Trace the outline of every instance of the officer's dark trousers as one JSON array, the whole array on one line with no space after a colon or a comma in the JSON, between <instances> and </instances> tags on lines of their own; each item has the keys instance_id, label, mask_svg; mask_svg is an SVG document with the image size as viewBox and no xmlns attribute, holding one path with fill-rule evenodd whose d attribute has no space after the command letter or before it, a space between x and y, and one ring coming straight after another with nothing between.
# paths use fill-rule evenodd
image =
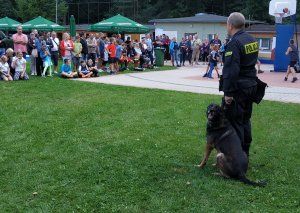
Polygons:
<instances>
[{"instance_id":1,"label":"officer's dark trousers","mask_svg":"<svg viewBox=\"0 0 300 213\"><path fill-rule=\"evenodd\" d=\"M234 100L230 105L226 105L223 99L222 104L224 106L226 116L236 131L238 136L240 139L242 143L242 147L246 154L249 156L249 151L252 140L251 127L251 123L250 119L252 114L252 107L253 103L251 98L256 92L256 85L255 87L251 87L246 89L241 90L236 94L234 96Z\"/></svg>"}]
</instances>

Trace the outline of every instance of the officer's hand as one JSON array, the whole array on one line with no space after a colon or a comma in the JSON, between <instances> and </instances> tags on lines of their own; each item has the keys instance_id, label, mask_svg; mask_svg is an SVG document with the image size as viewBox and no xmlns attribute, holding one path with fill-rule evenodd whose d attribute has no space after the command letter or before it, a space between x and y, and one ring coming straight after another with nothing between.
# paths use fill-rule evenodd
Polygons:
<instances>
[{"instance_id":1,"label":"officer's hand","mask_svg":"<svg viewBox=\"0 0 300 213\"><path fill-rule=\"evenodd\" d=\"M233 100L233 97L231 97L225 96L224 99L225 99L225 103L229 105L229 103L230 105Z\"/></svg>"}]
</instances>

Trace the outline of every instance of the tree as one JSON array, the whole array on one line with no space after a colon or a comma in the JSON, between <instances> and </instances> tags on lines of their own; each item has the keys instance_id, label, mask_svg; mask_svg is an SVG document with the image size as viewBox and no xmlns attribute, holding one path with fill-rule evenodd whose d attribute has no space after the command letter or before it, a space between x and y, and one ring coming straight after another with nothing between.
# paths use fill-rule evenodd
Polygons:
<instances>
[{"instance_id":1,"label":"tree","mask_svg":"<svg viewBox=\"0 0 300 213\"><path fill-rule=\"evenodd\" d=\"M241 11L244 15L246 19L255 20L260 20L264 21L271 22L271 18L268 12L269 10L269 1L248 0L247 0L243 2L245 2L244 8Z\"/></svg>"},{"instance_id":2,"label":"tree","mask_svg":"<svg viewBox=\"0 0 300 213\"><path fill-rule=\"evenodd\" d=\"M37 16L41 16L47 19L51 20L55 22L56 10L56 1L50 0L16 0L16 15L23 21L21 22L25 22L37 17ZM59 0L58 3L58 18L60 24L64 20L68 10L65 0Z\"/></svg>"},{"instance_id":3,"label":"tree","mask_svg":"<svg viewBox=\"0 0 300 213\"><path fill-rule=\"evenodd\" d=\"M16 18L15 13L16 15L15 6L15 1L13 0L9 1L5 0L0 0L0 6L1 4L0 11L1 17L7 17L5 16L12 18Z\"/></svg>"}]
</instances>

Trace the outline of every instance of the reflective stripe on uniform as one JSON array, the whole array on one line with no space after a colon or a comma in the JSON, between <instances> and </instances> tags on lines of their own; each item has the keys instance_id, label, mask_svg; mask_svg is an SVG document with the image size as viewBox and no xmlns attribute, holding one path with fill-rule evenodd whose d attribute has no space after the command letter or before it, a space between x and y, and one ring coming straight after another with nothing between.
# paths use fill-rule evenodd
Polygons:
<instances>
[{"instance_id":1,"label":"reflective stripe on uniform","mask_svg":"<svg viewBox=\"0 0 300 213\"><path fill-rule=\"evenodd\" d=\"M255 42L251 43L244 45L245 49L245 53L248 54L250 54L258 52L259 50L258 42Z\"/></svg>"},{"instance_id":2,"label":"reflective stripe on uniform","mask_svg":"<svg viewBox=\"0 0 300 213\"><path fill-rule=\"evenodd\" d=\"M225 57L230 56L232 55L232 51L228 52L225 52Z\"/></svg>"}]
</instances>

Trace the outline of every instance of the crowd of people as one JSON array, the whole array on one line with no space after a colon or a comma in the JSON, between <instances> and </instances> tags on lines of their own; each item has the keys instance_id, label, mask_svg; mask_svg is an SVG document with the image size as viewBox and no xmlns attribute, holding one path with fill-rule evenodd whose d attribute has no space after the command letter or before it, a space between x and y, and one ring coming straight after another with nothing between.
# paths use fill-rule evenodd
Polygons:
<instances>
[{"instance_id":1,"label":"crowd of people","mask_svg":"<svg viewBox=\"0 0 300 213\"><path fill-rule=\"evenodd\" d=\"M156 37L152 39L151 34L147 34L139 41L131 41L130 36L124 41L120 34L109 37L101 33L90 34L86 37L84 33L77 35L72 39L68 33L64 33L61 42L58 38L56 32L40 32L33 30L29 35L23 34L22 26L18 26L17 33L12 36L13 42L13 49L4 50L0 48L0 55L5 55L1 60L0 72L2 80L17 80L21 79L25 80L30 79L26 72L26 55L28 54L30 58L30 74L44 77L58 74L63 77L70 78L78 77L85 78L98 76L98 73L105 71L114 74L128 69L129 64L133 64L134 69L140 71L154 66L154 49L159 47L165 49L164 60L170 60L173 66L185 66L185 61L188 60L190 65L199 65L199 61L208 62L205 77L212 78L212 73L215 69L219 77L218 67L217 64L222 62L222 54L224 53L227 40L222 44L216 33L210 42L207 38L203 43L199 38L198 35L185 37L178 43L175 37L171 40L164 34ZM22 60L25 71L20 73L21 67L20 62L16 63L17 59ZM58 62L60 56L63 61L63 65L58 69ZM22 58L19 54L22 53Z\"/></svg>"},{"instance_id":2,"label":"crowd of people","mask_svg":"<svg viewBox=\"0 0 300 213\"><path fill-rule=\"evenodd\" d=\"M203 63L208 65L204 77L212 78L212 71L215 70L220 77L218 70L218 63L223 64L224 53L225 51L225 47L228 41L228 38L222 43L217 34L215 34L212 40L205 39L203 43L197 34L196 36L189 35L188 38L183 37L179 43L175 37L171 39L164 34L161 36L156 36L154 43L154 47L160 47L165 49L164 61L171 60L172 66L176 66L178 67L185 66L185 63L187 60L192 67L194 64L199 65L201 60Z\"/></svg>"},{"instance_id":3,"label":"crowd of people","mask_svg":"<svg viewBox=\"0 0 300 213\"><path fill-rule=\"evenodd\" d=\"M128 66L132 63L135 70L143 71L146 68L150 68L154 66L153 48L154 48L150 34L147 34L140 42L136 41L131 41L129 37L125 42L122 38L121 34L113 35L110 38L102 33L90 34L86 38L84 32L77 35L72 39L68 33L64 33L61 42L58 38L56 32L39 32L35 29L28 35L24 34L22 30L22 26L18 26L17 33L12 36L13 44L13 48L1 49L0 76L2 80L28 80L29 76L26 72L26 56L29 55L30 59L30 74L43 77L50 76L54 74L58 74L62 77L69 78L79 77L83 78L94 77L98 76L99 72L108 72L111 74L116 74L121 71L128 70ZM63 61L63 65L58 67L59 56Z\"/></svg>"},{"instance_id":4,"label":"crowd of people","mask_svg":"<svg viewBox=\"0 0 300 213\"><path fill-rule=\"evenodd\" d=\"M141 71L147 68L153 68L155 61L154 48L164 48L164 61L170 60L173 66L179 67L184 66L187 60L191 66L200 65L200 61L207 65L204 77L212 79L214 70L219 78L220 74L218 68L218 64L223 65L225 49L228 39L222 42L216 33L210 41L206 39L202 42L198 35L183 37L179 43L175 37L171 39L165 34L157 36L153 40L151 34L147 34L139 41L131 41L130 37L123 41L121 34L113 35L109 37L102 33L89 34L87 38L83 32L72 38L68 33L64 33L61 42L58 38L56 32L39 32L35 29L28 35L24 34L22 30L22 26L18 26L17 33L12 36L13 44L13 48L3 48L3 39L6 35L0 30L0 79L9 81L12 80L28 80L29 76L26 72L26 55L30 56L30 74L44 77L58 74L63 77L70 78L78 77L85 78L98 76L100 72L108 72L111 74L116 74L121 71L128 70L129 65L133 64L134 70ZM260 62L257 60L258 73L264 73L260 68ZM60 56L63 61L63 65L58 68L58 63ZM293 72L287 72L293 74L294 82L296 78Z\"/></svg>"},{"instance_id":5,"label":"crowd of people","mask_svg":"<svg viewBox=\"0 0 300 213\"><path fill-rule=\"evenodd\" d=\"M226 40L222 43L217 34L214 35L214 39L210 40L206 39L202 42L198 35L193 36L189 34L188 38L183 37L179 43L175 37L171 39L166 35L164 34L156 37L153 43L154 47L160 47L165 49L165 53L164 58L166 61L171 60L174 67L176 61L176 65L181 66L185 66L185 61L188 60L190 65L199 64L199 61L208 62L209 57L209 53L211 52L212 45L217 45L218 51L220 55L224 52L224 45L226 45Z\"/></svg>"}]
</instances>

